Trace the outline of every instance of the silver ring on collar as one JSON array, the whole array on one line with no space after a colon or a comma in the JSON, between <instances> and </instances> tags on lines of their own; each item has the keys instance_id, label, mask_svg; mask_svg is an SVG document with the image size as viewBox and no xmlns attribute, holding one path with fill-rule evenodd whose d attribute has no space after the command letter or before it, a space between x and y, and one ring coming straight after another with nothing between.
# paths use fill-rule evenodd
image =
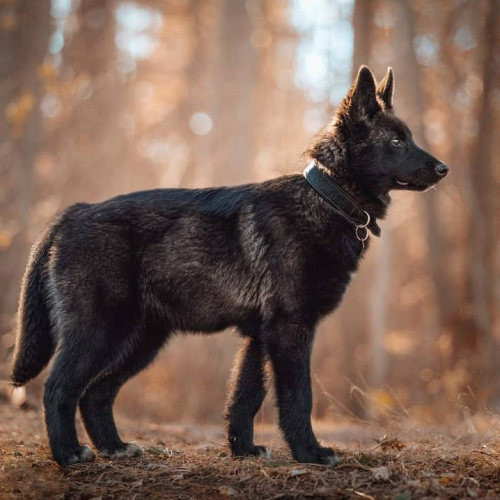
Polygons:
<instances>
[{"instance_id":1,"label":"silver ring on collar","mask_svg":"<svg viewBox=\"0 0 500 500\"><path fill-rule=\"evenodd\" d=\"M371 219L370 215L365 211L363 212L367 215L367 220L365 224L361 224L356 226L355 231L356 236L359 241L363 242L367 240L369 235L367 227L370 223ZM361 236L359 231L362 229L366 230L364 236Z\"/></svg>"}]
</instances>

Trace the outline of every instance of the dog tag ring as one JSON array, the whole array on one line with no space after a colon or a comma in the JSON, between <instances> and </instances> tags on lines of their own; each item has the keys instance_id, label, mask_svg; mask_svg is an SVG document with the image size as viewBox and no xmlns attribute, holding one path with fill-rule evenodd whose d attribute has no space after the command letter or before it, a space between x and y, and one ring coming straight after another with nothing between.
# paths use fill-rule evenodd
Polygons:
<instances>
[{"instance_id":1,"label":"dog tag ring","mask_svg":"<svg viewBox=\"0 0 500 500\"><path fill-rule=\"evenodd\" d=\"M361 224L356 226L355 231L356 236L359 241L363 242L367 240L369 235L367 227L370 223L371 219L370 215L365 211L363 212L367 215L367 220L365 224ZM361 229L365 230L364 236L363 233L359 234Z\"/></svg>"},{"instance_id":2,"label":"dog tag ring","mask_svg":"<svg viewBox=\"0 0 500 500\"><path fill-rule=\"evenodd\" d=\"M356 236L359 241L363 242L367 240L369 235L368 236L368 231L366 227L367 226L356 226L355 233L356 231ZM360 230L364 230L366 232L362 235L361 233L360 235Z\"/></svg>"},{"instance_id":3,"label":"dog tag ring","mask_svg":"<svg viewBox=\"0 0 500 500\"><path fill-rule=\"evenodd\" d=\"M362 245L361 254L362 254L365 248L365 242L368 238L369 235L367 226L370 224L371 219L369 214L365 211L363 212L367 215L367 220L365 224L361 224L356 226L355 231L356 238L360 241ZM365 232L364 234L359 232L361 231L359 230L364 230Z\"/></svg>"}]
</instances>

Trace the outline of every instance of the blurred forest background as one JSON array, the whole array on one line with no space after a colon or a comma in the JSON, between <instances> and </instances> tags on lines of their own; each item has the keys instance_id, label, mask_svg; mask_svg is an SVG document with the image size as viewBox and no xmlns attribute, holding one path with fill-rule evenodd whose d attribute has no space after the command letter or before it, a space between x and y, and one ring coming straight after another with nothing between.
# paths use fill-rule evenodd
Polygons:
<instances>
[{"instance_id":1,"label":"blurred forest background","mask_svg":"<svg viewBox=\"0 0 500 500\"><path fill-rule=\"evenodd\" d=\"M20 281L31 244L50 219L67 205L79 201L96 202L121 193L160 187L234 185L301 171L300 155L312 135L328 122L361 63L368 64L380 80L391 65L396 75L396 110L413 130L418 143L451 166L451 175L429 194L396 192L381 240L374 241L340 309L320 326L313 358L314 417L333 420L340 415L369 419L406 415L427 422L442 422L485 409L500 410L500 162L500 0L0 0L0 378L7 382L15 332L15 317ZM220 422L227 379L240 338L232 331L219 336L177 338L167 346L154 365L126 385L118 399L118 410L125 415L166 422ZM257 419L270 423L275 419L272 398L268 398ZM43 381L37 380L27 389L32 398L39 398Z\"/></svg>"}]
</instances>

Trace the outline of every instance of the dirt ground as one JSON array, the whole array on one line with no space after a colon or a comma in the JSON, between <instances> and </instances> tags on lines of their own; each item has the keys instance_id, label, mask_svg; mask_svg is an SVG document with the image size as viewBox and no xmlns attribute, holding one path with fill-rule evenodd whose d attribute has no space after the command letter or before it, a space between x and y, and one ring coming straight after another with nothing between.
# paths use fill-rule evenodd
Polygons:
<instances>
[{"instance_id":1,"label":"dirt ground","mask_svg":"<svg viewBox=\"0 0 500 500\"><path fill-rule=\"evenodd\" d=\"M367 426L344 425L337 427L316 425L317 433L323 442L335 446L342 461L337 467L298 464L292 461L275 427L257 427L256 442L270 446L273 458L234 460L227 454L222 427L208 427L157 425L118 419L119 426L125 439L134 440L147 448L140 459L112 460L99 458L93 463L60 468L50 457L44 432L41 412L37 410L19 410L7 404L0 404L0 499L191 499L292 499L309 498L409 500L413 499L500 498L500 445L493 434L487 439L470 433L465 436L405 430L396 435L382 435L383 429ZM86 441L85 434L79 429L82 442Z\"/></svg>"}]
</instances>

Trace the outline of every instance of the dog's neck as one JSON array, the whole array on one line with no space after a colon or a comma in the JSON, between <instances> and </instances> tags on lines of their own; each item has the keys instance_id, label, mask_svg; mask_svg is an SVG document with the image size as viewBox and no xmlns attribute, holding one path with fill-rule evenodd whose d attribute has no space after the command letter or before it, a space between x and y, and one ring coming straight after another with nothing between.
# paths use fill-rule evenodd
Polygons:
<instances>
[{"instance_id":1,"label":"dog's neck","mask_svg":"<svg viewBox=\"0 0 500 500\"><path fill-rule=\"evenodd\" d=\"M384 219L387 213L388 206L391 200L389 194L378 196L366 192L359 187L353 180L349 180L346 176L340 174L335 170L331 169L325 166L325 172L333 178L337 184L359 203L364 210L369 213L371 217L378 219Z\"/></svg>"},{"instance_id":2,"label":"dog's neck","mask_svg":"<svg viewBox=\"0 0 500 500\"><path fill-rule=\"evenodd\" d=\"M317 162L319 168L323 169L335 182L353 198L354 198L365 211L369 213L372 218L380 219L384 219L386 215L388 206L391 200L389 194L378 196L361 189L349 174L347 162L345 153L330 137L326 140L321 141L321 136L305 153L306 157Z\"/></svg>"}]
</instances>

